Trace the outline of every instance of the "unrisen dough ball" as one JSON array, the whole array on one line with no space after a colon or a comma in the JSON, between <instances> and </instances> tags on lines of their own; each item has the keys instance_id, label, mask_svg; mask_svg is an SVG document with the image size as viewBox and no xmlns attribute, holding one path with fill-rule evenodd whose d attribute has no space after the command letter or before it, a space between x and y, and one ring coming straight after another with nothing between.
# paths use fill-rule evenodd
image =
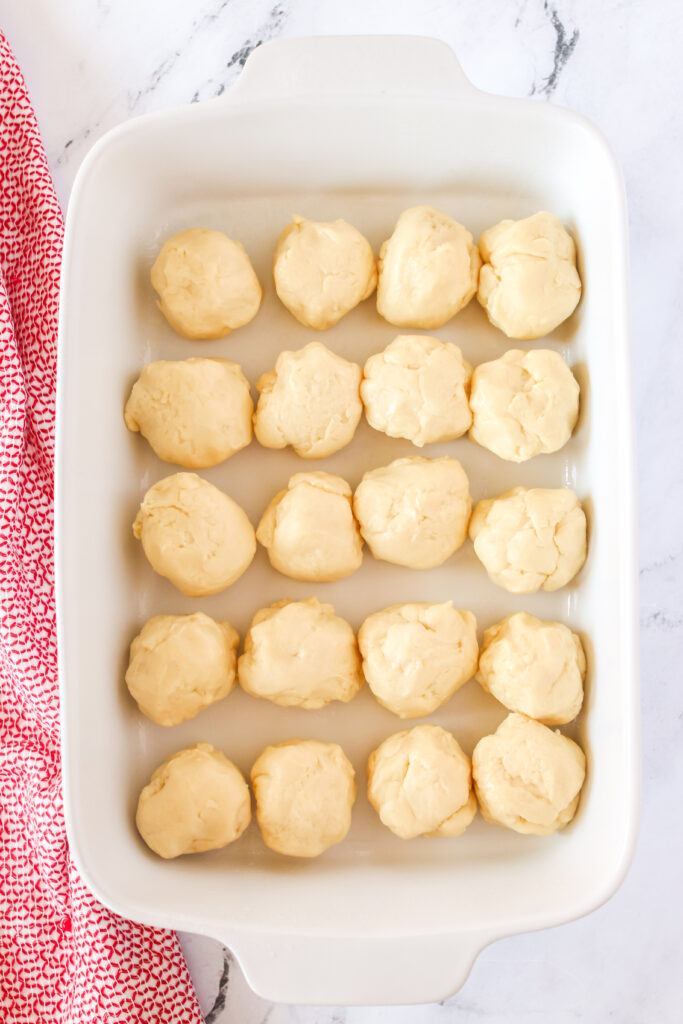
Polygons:
<instances>
[{"instance_id":1,"label":"unrisen dough ball","mask_svg":"<svg viewBox=\"0 0 683 1024\"><path fill-rule=\"evenodd\" d=\"M368 422L374 429L382 431L391 437L407 438L417 446L457 438L466 432L472 420L468 399L471 368L456 345L426 336L401 335L394 339L383 352L371 356L365 364L361 392Z\"/></svg>"},{"instance_id":2,"label":"unrisen dough ball","mask_svg":"<svg viewBox=\"0 0 683 1024\"><path fill-rule=\"evenodd\" d=\"M451 733L435 725L422 725L389 737L370 756L368 763L368 797L383 823L400 838L407 839L422 835L430 837L456 837L464 832L476 815L476 800L471 787L472 778L470 761Z\"/></svg>"},{"instance_id":3,"label":"unrisen dough ball","mask_svg":"<svg viewBox=\"0 0 683 1024\"><path fill-rule=\"evenodd\" d=\"M244 652L239 661L239 682L243 689L254 696L266 698L279 705L318 709L335 700L346 702L354 697L364 682L355 635L350 625L335 615L332 604L321 604L315 597L300 601L282 600L258 611L255 616L245 637Z\"/></svg>"},{"instance_id":4,"label":"unrisen dough ball","mask_svg":"<svg viewBox=\"0 0 683 1024\"><path fill-rule=\"evenodd\" d=\"M572 372L559 354L550 350L510 350L502 358L476 366L473 374L470 401L473 417L470 437L503 459L515 462L522 462L538 454L555 452L562 448L570 438L578 417L579 405L579 386Z\"/></svg>"},{"instance_id":5,"label":"unrisen dough ball","mask_svg":"<svg viewBox=\"0 0 683 1024\"><path fill-rule=\"evenodd\" d=\"M580 638L563 624L541 620L521 611L510 616L486 630L476 677L478 682L508 709L521 712L548 725L558 725L572 721L579 713L583 700L583 685L586 669L586 660Z\"/></svg>"},{"instance_id":6,"label":"unrisen dough ball","mask_svg":"<svg viewBox=\"0 0 683 1024\"><path fill-rule=\"evenodd\" d=\"M455 610L450 601L442 604L414 603L395 605L368 616L359 630L358 641L363 660L363 670L369 686L379 703L403 718L421 717L434 711L449 699L453 693L473 676L477 667L478 645L476 635L476 620L472 612Z\"/></svg>"},{"instance_id":7,"label":"unrisen dough ball","mask_svg":"<svg viewBox=\"0 0 683 1024\"><path fill-rule=\"evenodd\" d=\"M494 583L513 593L522 594L534 593L541 587L547 591L554 591L571 581L585 562L587 550L585 514L574 492L569 489L549 489L516 487L496 498L480 501L474 508L469 528L475 551Z\"/></svg>"},{"instance_id":8,"label":"unrisen dough ball","mask_svg":"<svg viewBox=\"0 0 683 1024\"><path fill-rule=\"evenodd\" d=\"M449 456L436 459L415 456L396 460L387 466L365 473L355 493L354 509L363 537L376 558L414 569L432 568L443 563L461 546L466 536L471 507L468 479L460 463Z\"/></svg>"},{"instance_id":9,"label":"unrisen dough ball","mask_svg":"<svg viewBox=\"0 0 683 1024\"><path fill-rule=\"evenodd\" d=\"M585 776L585 755L577 744L560 733L519 713L510 713L493 734L482 738L473 751L472 764L475 789L483 817L488 821L502 825L524 834L549 835L568 824L574 817Z\"/></svg>"},{"instance_id":10,"label":"unrisen dough ball","mask_svg":"<svg viewBox=\"0 0 683 1024\"><path fill-rule=\"evenodd\" d=\"M426 329L440 328L468 303L476 292L480 262L479 252L469 231L446 214L428 206L417 206L404 211L398 219L392 235L381 247L378 261L379 275L377 298L377 312L390 323L400 327Z\"/></svg>"},{"instance_id":11,"label":"unrisen dough ball","mask_svg":"<svg viewBox=\"0 0 683 1024\"><path fill-rule=\"evenodd\" d=\"M271 564L278 571L291 578L315 582L328 582L350 576L362 563L362 540L352 509L351 488L341 477L323 472L297 473L289 479L287 488L277 493L266 508L257 529L256 538L267 550Z\"/></svg>"},{"instance_id":12,"label":"unrisen dough ball","mask_svg":"<svg viewBox=\"0 0 683 1024\"><path fill-rule=\"evenodd\" d=\"M556 216L547 212L540 212L523 220L505 220L483 233L479 241L482 264L479 279L478 300L485 309L491 323L512 339L531 340L547 335L572 314L580 299L581 283L576 267L576 253L573 239Z\"/></svg>"},{"instance_id":13,"label":"unrisen dough ball","mask_svg":"<svg viewBox=\"0 0 683 1024\"><path fill-rule=\"evenodd\" d=\"M320 330L331 327L373 292L377 283L377 269L373 251L367 240L355 227L340 219L333 222L316 222L295 215L291 223L281 233L274 259L274 276L276 291L281 301L302 324Z\"/></svg>"},{"instance_id":14,"label":"unrisen dough ball","mask_svg":"<svg viewBox=\"0 0 683 1024\"><path fill-rule=\"evenodd\" d=\"M150 619L131 643L129 663L125 678L129 690L142 712L160 725L171 726L193 717L204 708L226 696L234 687L236 675L236 652L240 637L229 623L215 621L202 612L187 615L159 615Z\"/></svg>"},{"instance_id":15,"label":"unrisen dough ball","mask_svg":"<svg viewBox=\"0 0 683 1024\"><path fill-rule=\"evenodd\" d=\"M124 418L127 427L142 434L160 458L189 468L211 467L228 458L251 442L253 405L251 400L249 384L238 365L224 359L212 358L191 358L183 361L159 361L146 364L134 385L125 407Z\"/></svg>"},{"instance_id":16,"label":"unrisen dough ball","mask_svg":"<svg viewBox=\"0 0 683 1024\"><path fill-rule=\"evenodd\" d=\"M159 307L173 329L189 339L210 339L223 337L253 319L260 306L262 290L245 249L240 242L231 239L221 232L207 229L197 228L180 232L165 242L152 268L151 283L159 297Z\"/></svg>"},{"instance_id":17,"label":"unrisen dough ball","mask_svg":"<svg viewBox=\"0 0 683 1024\"><path fill-rule=\"evenodd\" d=\"M242 508L227 495L207 481L192 473L178 473L160 480L147 491L133 525L133 534L141 541L145 555L156 572L166 577L187 596L196 597L215 593L225 588L241 576L253 559L256 547L253 528Z\"/></svg>"},{"instance_id":18,"label":"unrisen dough ball","mask_svg":"<svg viewBox=\"0 0 683 1024\"><path fill-rule=\"evenodd\" d=\"M339 745L310 740L293 740L265 748L252 768L251 779L256 801L256 814L264 841L274 851L288 856L315 857L345 838L351 825L351 812L356 794L353 768Z\"/></svg>"},{"instance_id":19,"label":"unrisen dough ball","mask_svg":"<svg viewBox=\"0 0 683 1024\"><path fill-rule=\"evenodd\" d=\"M331 352L321 342L312 342L299 351L284 351L278 356L274 370L261 376L256 386L260 394L254 420L254 427L257 439L264 447L279 449L291 444L297 454L305 458L317 459L331 454L342 448L352 440L362 412L359 389L361 376L361 367Z\"/></svg>"},{"instance_id":20,"label":"unrisen dough ball","mask_svg":"<svg viewBox=\"0 0 683 1024\"><path fill-rule=\"evenodd\" d=\"M230 760L208 743L200 743L174 754L155 770L149 783L140 794L136 817L137 828L147 845L160 856L167 859L190 853L198 853L223 847L240 837L251 821L251 803L247 783L239 770Z\"/></svg>"}]
</instances>

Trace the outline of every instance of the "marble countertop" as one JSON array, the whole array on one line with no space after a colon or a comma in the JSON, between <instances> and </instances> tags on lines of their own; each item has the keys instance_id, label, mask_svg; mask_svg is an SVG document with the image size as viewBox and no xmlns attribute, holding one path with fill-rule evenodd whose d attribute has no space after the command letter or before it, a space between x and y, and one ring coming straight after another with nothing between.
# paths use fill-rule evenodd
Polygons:
<instances>
[{"instance_id":1,"label":"marble countertop","mask_svg":"<svg viewBox=\"0 0 683 1024\"><path fill-rule=\"evenodd\" d=\"M251 50L266 40L285 35L392 32L439 36L453 47L472 83L487 91L567 104L597 122L612 143L625 173L630 211L634 361L639 460L641 628L644 787L641 832L635 861L623 886L607 905L581 921L554 930L502 940L483 951L462 991L441 1006L384 1009L302 1008L268 1004L251 993L234 959L214 941L185 935L182 941L207 1022L334 1024L437 1024L446 1021L534 1024L680 1022L681 982L683 825L680 811L683 794L683 689L679 675L683 657L683 543L681 539L683 404L674 383L683 367L680 321L683 301L679 249L683 228L683 192L679 183L683 125L677 98L683 93L683 65L680 54L683 9L671 1L646 4L638 0L479 0L469 3L385 0L139 0L0 0L0 23L22 65L37 113L61 202L66 206L75 172L92 142L110 127L137 114L218 95L233 83Z\"/></svg>"}]
</instances>

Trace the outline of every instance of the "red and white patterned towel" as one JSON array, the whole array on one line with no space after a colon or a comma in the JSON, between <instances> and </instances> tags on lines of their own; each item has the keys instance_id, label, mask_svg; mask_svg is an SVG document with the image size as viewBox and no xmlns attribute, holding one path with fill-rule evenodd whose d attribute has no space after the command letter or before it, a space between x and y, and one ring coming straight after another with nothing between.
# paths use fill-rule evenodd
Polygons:
<instances>
[{"instance_id":1,"label":"red and white patterned towel","mask_svg":"<svg viewBox=\"0 0 683 1024\"><path fill-rule=\"evenodd\" d=\"M176 935L128 923L102 907L85 888L71 860L66 839L61 790L60 739L53 576L53 483L57 313L63 222L23 78L4 37L0 34L0 726L3 735L0 762L0 960L0 1019L6 1024L138 1024L198 1024L202 1019Z\"/></svg>"}]
</instances>

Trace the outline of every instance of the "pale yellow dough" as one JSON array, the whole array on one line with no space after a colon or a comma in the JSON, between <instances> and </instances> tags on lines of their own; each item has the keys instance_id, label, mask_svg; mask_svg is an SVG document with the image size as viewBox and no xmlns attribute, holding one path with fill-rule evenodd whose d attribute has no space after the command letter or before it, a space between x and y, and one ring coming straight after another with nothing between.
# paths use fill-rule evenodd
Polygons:
<instances>
[{"instance_id":1,"label":"pale yellow dough","mask_svg":"<svg viewBox=\"0 0 683 1024\"><path fill-rule=\"evenodd\" d=\"M314 597L299 601L283 600L257 611L245 637L244 652L238 662L239 683L244 690L254 696L266 698L279 705L318 709L335 700L346 702L354 697L364 682L355 635L350 625L335 615L333 605L320 603Z\"/></svg>"},{"instance_id":2,"label":"pale yellow dough","mask_svg":"<svg viewBox=\"0 0 683 1024\"><path fill-rule=\"evenodd\" d=\"M453 693L473 676L477 667L478 648L475 617L471 612L455 610L450 601L442 604L419 603L397 604L367 617L359 630L358 642L363 659L363 671L372 692L382 705L403 718L420 717L431 713L447 701Z\"/></svg>"},{"instance_id":3,"label":"pale yellow dough","mask_svg":"<svg viewBox=\"0 0 683 1024\"><path fill-rule=\"evenodd\" d=\"M579 408L579 386L572 372L560 355L553 350L511 350L499 359L476 366L472 377L470 401L473 419L469 437L503 459L520 463L538 454L556 452L568 442L577 421Z\"/></svg>"},{"instance_id":4,"label":"pale yellow dough","mask_svg":"<svg viewBox=\"0 0 683 1024\"><path fill-rule=\"evenodd\" d=\"M558 622L544 621L521 611L509 616L485 631L476 680L509 710L521 712L548 725L559 725L572 721L579 713L583 700L583 686L586 670L586 659L580 638L566 626Z\"/></svg>"},{"instance_id":5,"label":"pale yellow dough","mask_svg":"<svg viewBox=\"0 0 683 1024\"><path fill-rule=\"evenodd\" d=\"M461 546L466 536L471 507L468 479L460 463L449 457L430 459L420 455L396 460L390 464L365 473L354 495L354 509L363 537L376 558L414 569L432 568L443 563Z\"/></svg>"},{"instance_id":6,"label":"pale yellow dough","mask_svg":"<svg viewBox=\"0 0 683 1024\"><path fill-rule=\"evenodd\" d=\"M574 241L558 218L545 211L518 221L505 220L484 232L478 242L482 261L479 279L478 300L486 311L490 321L510 338L522 340L533 340L547 335L572 314L581 297L581 282L576 266L576 253Z\"/></svg>"},{"instance_id":7,"label":"pale yellow dough","mask_svg":"<svg viewBox=\"0 0 683 1024\"><path fill-rule=\"evenodd\" d=\"M345 838L351 825L351 813L356 794L353 768L339 745L310 740L293 740L265 748L251 769L251 779L256 801L256 814L264 842L277 853L299 857L315 857Z\"/></svg>"},{"instance_id":8,"label":"pale yellow dough","mask_svg":"<svg viewBox=\"0 0 683 1024\"><path fill-rule=\"evenodd\" d=\"M472 765L475 789L482 815L487 821L505 826L523 834L549 835L567 825L574 818L585 776L585 755L577 744L560 733L519 713L510 713L493 734L482 738L473 750Z\"/></svg>"},{"instance_id":9,"label":"pale yellow dough","mask_svg":"<svg viewBox=\"0 0 683 1024\"><path fill-rule=\"evenodd\" d=\"M547 591L554 591L570 582L583 565L587 554L586 517L578 499L571 489L550 489L517 487L495 498L481 501L475 506L468 531L476 553L494 583L513 593L530 594L541 588Z\"/></svg>"},{"instance_id":10,"label":"pale yellow dough","mask_svg":"<svg viewBox=\"0 0 683 1024\"><path fill-rule=\"evenodd\" d=\"M241 836L251 820L251 804L248 786L242 774L230 760L208 743L198 743L171 756L155 770L148 785L141 792L137 806L136 823L141 836L152 850L165 859L224 847Z\"/></svg>"},{"instance_id":11,"label":"pale yellow dough","mask_svg":"<svg viewBox=\"0 0 683 1024\"><path fill-rule=\"evenodd\" d=\"M331 327L373 292L377 283L377 270L373 250L363 235L354 227L341 219L331 222L317 222L295 215L291 224L284 228L280 236L274 259L274 280L277 293L281 301L303 325L321 330Z\"/></svg>"},{"instance_id":12,"label":"pale yellow dough","mask_svg":"<svg viewBox=\"0 0 683 1024\"><path fill-rule=\"evenodd\" d=\"M279 449L291 445L298 455L311 459L323 458L342 448L352 440L362 413L362 406L359 393L361 370L359 366L331 352L321 342L313 342L298 351L284 351L278 356L274 370L262 375L256 384L260 394L254 419L254 428L257 439L264 447Z\"/></svg>"},{"instance_id":13,"label":"pale yellow dough","mask_svg":"<svg viewBox=\"0 0 683 1024\"><path fill-rule=\"evenodd\" d=\"M210 339L223 337L252 320L260 306L262 290L244 247L221 232L195 227L176 234L165 242L151 270L151 283L159 297L159 307L173 329L188 339Z\"/></svg>"},{"instance_id":14,"label":"pale yellow dough","mask_svg":"<svg viewBox=\"0 0 683 1024\"><path fill-rule=\"evenodd\" d=\"M393 437L407 438L417 446L457 438L467 431L472 421L468 398L471 368L456 345L423 335L399 335L383 351L370 357L364 367L361 394L368 422L373 428Z\"/></svg>"},{"instance_id":15,"label":"pale yellow dough","mask_svg":"<svg viewBox=\"0 0 683 1024\"><path fill-rule=\"evenodd\" d=\"M258 540L267 550L271 564L279 572L294 579L316 582L328 582L350 576L362 563L362 540L352 509L352 494L350 486L340 477L323 472L297 473L289 479L287 488L277 493L267 507L260 521L256 534Z\"/></svg>"},{"instance_id":16,"label":"pale yellow dough","mask_svg":"<svg viewBox=\"0 0 683 1024\"><path fill-rule=\"evenodd\" d=\"M476 813L476 801L472 788L471 763L452 734L437 726L427 724L392 735L371 754L368 761L368 797L384 825L401 838L408 839L423 835L431 838L460 836L471 823Z\"/></svg>"},{"instance_id":17,"label":"pale yellow dough","mask_svg":"<svg viewBox=\"0 0 683 1024\"><path fill-rule=\"evenodd\" d=\"M242 508L227 495L207 481L192 473L178 473L160 480L147 491L133 525L133 534L141 541L145 555L156 572L166 577L187 596L196 597L215 593L227 587L242 575L254 557L256 544L253 528Z\"/></svg>"},{"instance_id":18,"label":"pale yellow dough","mask_svg":"<svg viewBox=\"0 0 683 1024\"><path fill-rule=\"evenodd\" d=\"M129 691L143 713L160 725L171 726L193 717L204 708L228 695L236 683L236 652L240 637L229 623L215 621L202 612L187 615L159 615L150 619L131 643L129 663L125 678Z\"/></svg>"},{"instance_id":19,"label":"pale yellow dough","mask_svg":"<svg viewBox=\"0 0 683 1024\"><path fill-rule=\"evenodd\" d=\"M480 260L479 252L469 231L446 214L428 206L417 206L402 212L392 234L381 246L378 263L379 275L377 295L377 311L390 323L403 328L434 329L442 326L466 305L476 293Z\"/></svg>"},{"instance_id":20,"label":"pale yellow dough","mask_svg":"<svg viewBox=\"0 0 683 1024\"><path fill-rule=\"evenodd\" d=\"M134 385L124 411L125 424L130 430L141 432L161 459L189 468L211 467L225 460L251 442L253 406L249 384L238 365L227 360L216 358L191 358L180 361L159 361L146 364Z\"/></svg>"}]
</instances>

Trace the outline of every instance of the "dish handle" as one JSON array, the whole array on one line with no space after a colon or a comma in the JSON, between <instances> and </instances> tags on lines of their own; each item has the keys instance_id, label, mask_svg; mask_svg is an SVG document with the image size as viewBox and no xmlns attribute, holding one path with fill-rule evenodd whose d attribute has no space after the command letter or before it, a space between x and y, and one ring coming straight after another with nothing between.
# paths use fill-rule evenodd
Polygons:
<instances>
[{"instance_id":1,"label":"dish handle","mask_svg":"<svg viewBox=\"0 0 683 1024\"><path fill-rule=\"evenodd\" d=\"M252 51L237 82L226 95L226 99L268 99L298 96L341 96L453 94L476 91L463 72L452 49L442 41L430 37L388 35L360 36L326 36L278 39L263 44Z\"/></svg>"},{"instance_id":2,"label":"dish handle","mask_svg":"<svg viewBox=\"0 0 683 1024\"><path fill-rule=\"evenodd\" d=\"M462 933L426 936L296 936L239 933L224 941L238 959L248 982L256 994L273 1002L315 1005L402 1005L442 1001L457 992L466 980L477 956L491 939L470 931Z\"/></svg>"}]
</instances>

